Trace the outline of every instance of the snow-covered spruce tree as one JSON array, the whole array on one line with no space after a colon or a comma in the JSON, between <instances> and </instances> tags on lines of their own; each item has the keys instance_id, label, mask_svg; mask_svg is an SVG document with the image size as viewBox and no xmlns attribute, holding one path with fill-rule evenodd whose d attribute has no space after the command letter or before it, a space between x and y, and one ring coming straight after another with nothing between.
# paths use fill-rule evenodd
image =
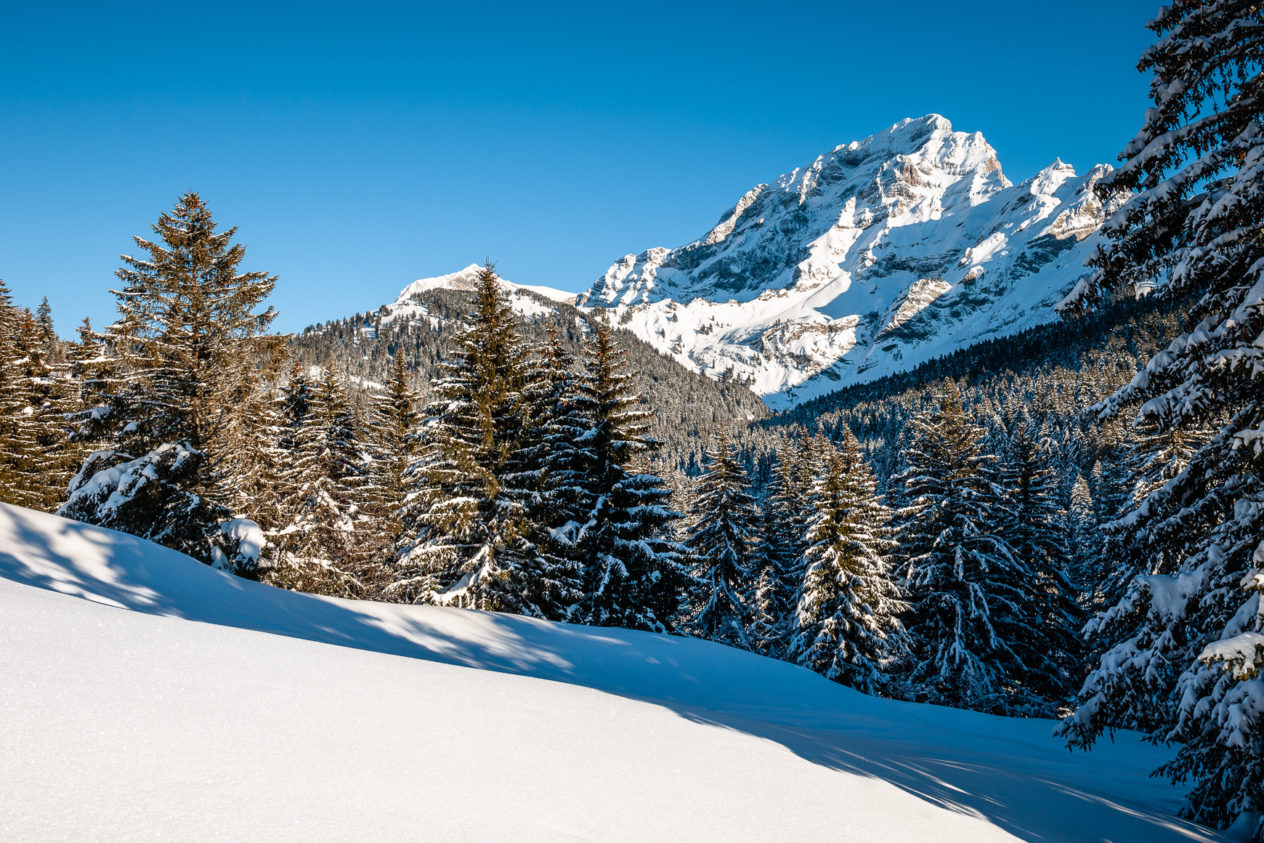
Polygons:
<instances>
[{"instance_id":1,"label":"snow-covered spruce tree","mask_svg":"<svg viewBox=\"0 0 1264 843\"><path fill-rule=\"evenodd\" d=\"M405 509L406 535L397 556L395 580L387 592L393 598L539 616L541 611L529 602L527 583L537 554L529 539L528 509L533 484L521 485L520 451L530 419L525 397L526 356L514 325L514 317L491 264L480 273L469 328L460 335L456 358L443 364L440 378L431 384L432 399L424 410L420 430L421 457L410 471L410 505Z\"/></svg>"},{"instance_id":2,"label":"snow-covered spruce tree","mask_svg":"<svg viewBox=\"0 0 1264 843\"><path fill-rule=\"evenodd\" d=\"M48 332L52 329L51 310L45 301L43 308L44 324L28 311L18 311L15 397L22 405L15 427L17 449L21 455L14 503L43 511L53 511L64 499L66 488L77 467L78 449L68 440L71 430L69 416L74 410L74 385L55 334L50 338Z\"/></svg>"},{"instance_id":3,"label":"snow-covered spruce tree","mask_svg":"<svg viewBox=\"0 0 1264 843\"><path fill-rule=\"evenodd\" d=\"M419 456L417 429L419 417L417 394L402 355L397 352L393 357L390 376L382 393L374 397L369 408L366 436L372 457L369 463L363 510L366 521L361 543L368 545L369 553L377 563L392 562L405 534L403 514L408 494L408 472ZM385 587L390 583L383 581L380 586Z\"/></svg>"},{"instance_id":4,"label":"snow-covered spruce tree","mask_svg":"<svg viewBox=\"0 0 1264 843\"><path fill-rule=\"evenodd\" d=\"M240 444L235 435L237 419L253 417L255 407L239 399L238 386L255 363L260 346L276 345L265 333L276 315L272 309L257 310L274 287L275 277L262 272L239 272L245 247L231 242L236 229L218 231L209 210L195 193L182 195L172 211L163 213L154 227L156 240L135 239L145 257L123 256L124 266L116 272L124 287L116 293L120 319L105 331L121 376L90 436L105 435L109 444L88 457L71 484L69 498L59 511L66 516L132 533L230 569L246 563L258 553L259 531L233 512L230 459Z\"/></svg>"},{"instance_id":5,"label":"snow-covered spruce tree","mask_svg":"<svg viewBox=\"0 0 1264 843\"><path fill-rule=\"evenodd\" d=\"M76 393L71 415L72 441L82 455L105 448L109 445L104 439L108 432L109 396L120 390L122 383L115 356L103 340L103 336L94 330L89 319L85 318L77 331L79 340L72 344L69 354L69 375Z\"/></svg>"},{"instance_id":6,"label":"snow-covered spruce tree","mask_svg":"<svg viewBox=\"0 0 1264 843\"><path fill-rule=\"evenodd\" d=\"M807 531L807 569L794 617L794 625L787 652L788 658L831 679L871 694L885 687L890 666L907 656L908 642L897 616L907 608L888 572L888 554L895 544L890 539L890 513L877 497L875 479L863 459L854 436L844 427L837 447L826 454L813 493L817 512Z\"/></svg>"},{"instance_id":7,"label":"snow-covered spruce tree","mask_svg":"<svg viewBox=\"0 0 1264 843\"><path fill-rule=\"evenodd\" d=\"M806 532L806 526L801 533L797 528L800 517L793 503L792 493L787 491L793 481L787 476L790 470L785 467L794 457L791 445L786 445L778 452L760 511L759 540L754 566L756 573L748 636L756 652L775 657L783 655L801 581L795 581L795 574L805 569L802 563Z\"/></svg>"},{"instance_id":8,"label":"snow-covered spruce tree","mask_svg":"<svg viewBox=\"0 0 1264 843\"><path fill-rule=\"evenodd\" d=\"M649 415L629 388L632 376L607 324L600 318L591 320L579 397L589 426L580 443L591 455L585 481L585 514L575 533L575 546L582 573L584 593L576 620L595 625L669 631L681 607L681 588L684 578L680 545L671 537L673 521L681 516L667 505L670 495L661 478L645 470L644 458L658 446L646 433Z\"/></svg>"},{"instance_id":9,"label":"snow-covered spruce tree","mask_svg":"<svg viewBox=\"0 0 1264 843\"><path fill-rule=\"evenodd\" d=\"M288 535L294 517L297 486L298 434L311 417L314 387L308 368L293 360L288 375L271 385L269 402L260 410L258 435L265 438L264 453L257 457L267 475L259 480L258 496L254 509L270 543L260 564L264 566L275 564L280 550L279 536Z\"/></svg>"},{"instance_id":10,"label":"snow-covered spruce tree","mask_svg":"<svg viewBox=\"0 0 1264 843\"><path fill-rule=\"evenodd\" d=\"M1083 475L1077 475L1073 481L1067 515L1068 529L1068 546L1071 562L1068 568L1068 577L1077 595L1077 599L1082 609L1089 610L1097 606L1096 594L1097 586L1104 574L1104 558L1102 554L1102 533L1090 487Z\"/></svg>"},{"instance_id":11,"label":"snow-covered spruce tree","mask_svg":"<svg viewBox=\"0 0 1264 843\"><path fill-rule=\"evenodd\" d=\"M50 383L50 374L44 363L38 329L29 310L15 309L14 333L9 364L11 379L9 387L14 408L10 421L10 448L14 456L11 468L15 472L9 495L9 502L32 509L43 510L47 494L41 471L44 467L44 449L41 442L41 431L46 422L42 398L45 384Z\"/></svg>"},{"instance_id":12,"label":"snow-covered spruce tree","mask_svg":"<svg viewBox=\"0 0 1264 843\"><path fill-rule=\"evenodd\" d=\"M1113 481L1122 485L1122 493L1115 497L1116 512L1102 525L1102 555L1110 564L1096 585L1097 609L1101 611L1117 604L1128 592L1137 577L1160 571L1168 571L1184 557L1186 537L1178 532L1155 533L1149 528L1171 513L1161 514L1151 496L1188 465L1199 444L1206 441L1210 433L1202 423L1188 430L1178 428L1160 429L1152 419L1141 419L1129 440L1121 444L1119 453L1113 461ZM1178 500L1168 500L1167 509L1182 506ZM1094 638L1100 643L1102 639L1094 625Z\"/></svg>"},{"instance_id":13,"label":"snow-covered spruce tree","mask_svg":"<svg viewBox=\"0 0 1264 843\"><path fill-rule=\"evenodd\" d=\"M527 499L527 537L535 553L527 586L529 601L545 619L569 620L582 598L580 564L575 543L577 530L584 520L587 496L584 482L593 458L584 438L590 427L584 412L574 360L563 343L557 325L548 326L546 341L535 351L528 368L525 393L526 411L530 421L524 430L522 445L509 468L512 482L531 491Z\"/></svg>"},{"instance_id":14,"label":"snow-covered spruce tree","mask_svg":"<svg viewBox=\"0 0 1264 843\"><path fill-rule=\"evenodd\" d=\"M1264 757L1260 737L1264 733L1260 595L1264 565L1264 226L1264 7L1246 0L1212 0L1165 5L1150 25L1159 40L1142 55L1140 70L1153 72L1151 107L1137 136L1120 155L1124 165L1098 187L1107 197L1132 197L1105 225L1107 240L1091 260L1097 273L1075 291L1067 305L1080 308L1106 298L1119 287L1167 279L1159 294L1197 299L1186 331L1100 409L1116 416L1139 403L1138 416L1164 431L1213 424L1216 433L1198 447L1182 471L1151 493L1136 511L1137 540L1180 552L1161 556L1163 568L1136 577L1122 600L1096 620L1094 632L1107 648L1081 691L1082 706L1063 728L1072 743L1087 747L1105 730L1123 727L1145 728L1155 740L1181 741L1180 753L1162 772L1192 785L1185 816L1222 828L1241 818L1257 841L1264 840Z\"/></svg>"},{"instance_id":15,"label":"snow-covered spruce tree","mask_svg":"<svg viewBox=\"0 0 1264 843\"><path fill-rule=\"evenodd\" d=\"M23 417L26 407L21 390L22 378L19 368L19 351L17 345L19 311L13 306L11 294L4 282L0 279L0 501L20 505L26 501L27 492L21 480L27 456L23 443L22 431Z\"/></svg>"},{"instance_id":16,"label":"snow-covered spruce tree","mask_svg":"<svg viewBox=\"0 0 1264 843\"><path fill-rule=\"evenodd\" d=\"M52 308L45 295L36 310L35 317L39 339L39 345L44 356L50 365L64 362L64 347L56 333L55 326L52 316Z\"/></svg>"},{"instance_id":17,"label":"snow-covered spruce tree","mask_svg":"<svg viewBox=\"0 0 1264 843\"><path fill-rule=\"evenodd\" d=\"M282 465L281 526L270 535L272 544L260 574L260 580L279 587L346 597L364 597L366 573L362 564L358 491L363 475L363 464L354 416L344 386L330 365L314 385L301 380L290 389L305 393L301 399L292 393L290 399L302 412L292 432L292 450Z\"/></svg>"},{"instance_id":18,"label":"snow-covered spruce tree","mask_svg":"<svg viewBox=\"0 0 1264 843\"><path fill-rule=\"evenodd\" d=\"M272 524L278 514L279 493L278 482L286 468L276 447L284 427L278 395L282 369L288 358L280 336L256 337L250 365L241 366L239 380L229 388L228 399L250 409L248 413L230 414L223 437L228 453L222 464L226 487L231 491L226 504L236 512L245 514L260 525ZM247 564L237 572L248 574Z\"/></svg>"},{"instance_id":19,"label":"snow-covered spruce tree","mask_svg":"<svg viewBox=\"0 0 1264 843\"><path fill-rule=\"evenodd\" d=\"M911 641L913 652L908 691L914 699L985 711L1029 714L1050 712L1051 706L1026 684L1029 671L1043 672L1045 659L1037 577L1025 568L999 531L1007 519L1005 494L992 479L995 456L984 451L985 431L966 417L959 392L951 387L942 397L939 408L910 420L910 443L903 457L908 467L897 480L908 503L899 510L896 558L899 566L897 580L911 608L902 616Z\"/></svg>"},{"instance_id":20,"label":"snow-covered spruce tree","mask_svg":"<svg viewBox=\"0 0 1264 843\"><path fill-rule=\"evenodd\" d=\"M1036 662L1026 661L1024 684L1044 699L1063 703L1073 692L1072 681L1078 679L1083 656L1079 632L1084 620L1067 572L1071 561L1066 513L1059 501L1059 476L1051 465L1053 458L1052 443L1045 437L1033 438L1030 421L1020 424L1007 444L997 476L1007 499L1000 530L1027 575L1035 583L1037 602L1033 608L1039 615L1042 659Z\"/></svg>"},{"instance_id":21,"label":"snow-covered spruce tree","mask_svg":"<svg viewBox=\"0 0 1264 843\"><path fill-rule=\"evenodd\" d=\"M703 474L699 478L690 508L690 523L684 544L694 580L692 603L684 627L699 637L752 650L747 628L749 598L746 593L750 579L750 566L757 548L759 516L746 473L734 455L727 435L721 431L716 446L705 453Z\"/></svg>"}]
</instances>

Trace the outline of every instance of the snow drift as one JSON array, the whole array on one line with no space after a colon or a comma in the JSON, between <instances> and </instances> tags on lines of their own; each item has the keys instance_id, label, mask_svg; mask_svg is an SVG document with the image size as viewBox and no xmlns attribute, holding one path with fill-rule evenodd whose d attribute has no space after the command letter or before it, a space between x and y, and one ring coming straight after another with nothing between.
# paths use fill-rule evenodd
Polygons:
<instances>
[{"instance_id":1,"label":"snow drift","mask_svg":"<svg viewBox=\"0 0 1264 843\"><path fill-rule=\"evenodd\" d=\"M1214 835L1172 817L1180 796L1146 774L1164 755L1128 734L1088 755L1067 753L1046 721L1022 721L866 697L795 667L706 642L448 609L367 604L279 591L232 577L134 537L0 504L0 839L157 837L341 839L367 837L586 839L1026 839L1209 840Z\"/></svg>"}]
</instances>

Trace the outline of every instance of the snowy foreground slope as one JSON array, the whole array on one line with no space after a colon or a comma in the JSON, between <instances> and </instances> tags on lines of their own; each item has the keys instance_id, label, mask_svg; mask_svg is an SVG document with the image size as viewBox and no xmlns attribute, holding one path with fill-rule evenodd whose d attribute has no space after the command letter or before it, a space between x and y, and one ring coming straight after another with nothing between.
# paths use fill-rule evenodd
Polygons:
<instances>
[{"instance_id":1,"label":"snowy foreground slope","mask_svg":"<svg viewBox=\"0 0 1264 843\"><path fill-rule=\"evenodd\" d=\"M1083 263L1097 243L1097 232L1107 213L1091 189L1111 168L1101 165L1082 176L1059 160L1020 184L1011 184L1002 173L996 153L981 134L955 131L944 117L933 115L905 120L863 140L840 146L768 184L752 187L701 239L676 249L656 248L621 258L579 299L583 306L613 309L622 325L689 368L717 377L725 371L744 379L776 409L852 384L879 378L987 338L1005 336L1056 318L1054 307L1086 272Z\"/></svg>"},{"instance_id":2,"label":"snowy foreground slope","mask_svg":"<svg viewBox=\"0 0 1264 843\"><path fill-rule=\"evenodd\" d=\"M229 577L185 557L128 536L0 504L0 839L233 838L418 838L860 840L1209 840L1215 836L1172 817L1179 796L1145 774L1163 755L1128 735L1090 755L1068 753L1050 734L1051 722L1014 720L864 697L795 667L703 642L633 632L591 629L460 610L363 604L284 592Z\"/></svg>"}]
</instances>

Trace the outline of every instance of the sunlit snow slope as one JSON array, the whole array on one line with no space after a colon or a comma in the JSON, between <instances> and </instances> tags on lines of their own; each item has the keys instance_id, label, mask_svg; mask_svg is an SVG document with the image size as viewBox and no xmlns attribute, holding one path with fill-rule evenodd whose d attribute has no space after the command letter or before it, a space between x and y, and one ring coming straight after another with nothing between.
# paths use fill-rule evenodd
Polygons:
<instances>
[{"instance_id":1,"label":"sunlit snow slope","mask_svg":"<svg viewBox=\"0 0 1264 843\"><path fill-rule=\"evenodd\" d=\"M1111 168L1098 165L1082 176L1059 160L1017 186L1004 177L996 153L981 134L955 131L945 117L930 115L904 121L863 140L843 145L768 184L754 186L699 240L676 249L655 248L617 260L581 299L581 305L613 309L624 326L694 370L719 377L724 371L746 380L773 407L784 407L846 385L881 377L989 337L1004 336L1055 318L1054 307L1080 278L1106 212L1091 188Z\"/></svg>"},{"instance_id":2,"label":"sunlit snow slope","mask_svg":"<svg viewBox=\"0 0 1264 843\"><path fill-rule=\"evenodd\" d=\"M433 328L442 328L442 324L429 314L429 310L419 297L428 292L436 290L448 290L470 292L476 290L482 267L472 264L456 272L438 276L419 279L406 286L397 297L396 301L379 309L383 323L398 319L429 320ZM573 304L576 298L575 294L537 285L523 285L514 283L501 278L499 282L511 308L516 312L528 318L547 315L557 312L554 303Z\"/></svg>"},{"instance_id":3,"label":"sunlit snow slope","mask_svg":"<svg viewBox=\"0 0 1264 843\"><path fill-rule=\"evenodd\" d=\"M1023 839L1204 840L1208 834L1173 818L1175 792L1145 775L1161 757L1129 734L1089 755L1069 753L1052 736L1049 721L1020 721L864 697L797 668L713 644L633 632L589 629L460 610L372 605L278 591L221 574L180 555L120 534L0 504L0 839L357 839L361 838L490 839L960 840Z\"/></svg>"}]
</instances>

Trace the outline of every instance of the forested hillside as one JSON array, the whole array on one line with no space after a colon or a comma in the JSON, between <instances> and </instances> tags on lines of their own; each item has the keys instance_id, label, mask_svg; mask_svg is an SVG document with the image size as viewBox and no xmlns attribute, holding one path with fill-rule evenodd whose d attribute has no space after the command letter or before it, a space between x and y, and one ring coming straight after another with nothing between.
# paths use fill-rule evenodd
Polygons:
<instances>
[{"instance_id":1,"label":"forested hillside","mask_svg":"<svg viewBox=\"0 0 1264 843\"><path fill-rule=\"evenodd\" d=\"M290 338L289 345L294 359L306 366L332 366L347 376L351 384L372 393L386 383L397 355L401 357L423 401L428 395L430 381L443 361L454 352L457 332L468 323L472 293L457 290L433 289L412 295L419 314L406 318L391 319L387 308L313 326ZM614 327L618 344L625 350L634 378L631 386L653 412L648 432L665 445L658 458L666 465L684 466L706 446L707 440L722 428L739 427L770 414L762 401L742 385L724 380L717 381L688 370L629 332ZM543 347L550 341L549 332L554 329L568 354L578 355L595 316L525 290L516 294L537 301L543 313L529 316L516 314L516 326L526 348Z\"/></svg>"}]
</instances>

